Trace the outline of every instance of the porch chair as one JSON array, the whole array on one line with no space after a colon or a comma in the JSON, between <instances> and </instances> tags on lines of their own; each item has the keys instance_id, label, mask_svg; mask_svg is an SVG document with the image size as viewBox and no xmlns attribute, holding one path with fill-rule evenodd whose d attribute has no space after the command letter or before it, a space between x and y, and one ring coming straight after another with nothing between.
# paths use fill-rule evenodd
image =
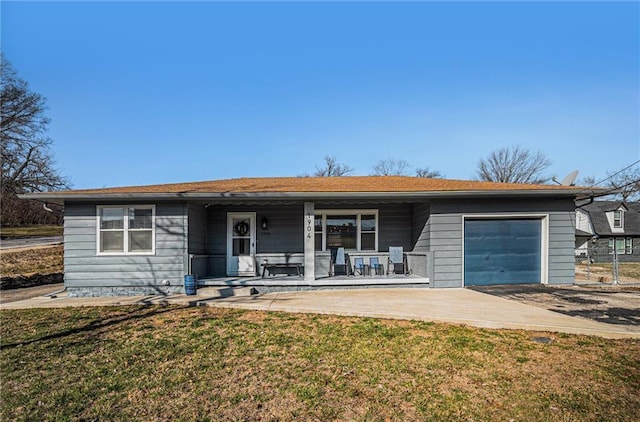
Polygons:
<instances>
[{"instance_id":1,"label":"porch chair","mask_svg":"<svg viewBox=\"0 0 640 422\"><path fill-rule=\"evenodd\" d=\"M331 259L330 266L331 276L338 275L348 275L348 268L346 262L345 255L345 251L343 247L338 248L331 248Z\"/></svg>"},{"instance_id":2,"label":"porch chair","mask_svg":"<svg viewBox=\"0 0 640 422\"><path fill-rule=\"evenodd\" d=\"M375 275L384 275L384 267L383 265L379 263L379 258L377 257L370 257L369 261L370 263L370 269L373 270Z\"/></svg>"},{"instance_id":3,"label":"porch chair","mask_svg":"<svg viewBox=\"0 0 640 422\"><path fill-rule=\"evenodd\" d=\"M408 271L403 251L403 247L397 247L389 246L389 253L387 274L402 274L407 275Z\"/></svg>"},{"instance_id":4,"label":"porch chair","mask_svg":"<svg viewBox=\"0 0 640 422\"><path fill-rule=\"evenodd\" d=\"M356 257L355 259L354 257L353 273L354 275L358 274L361 275L365 275L364 272L365 271L364 258L360 257Z\"/></svg>"}]
</instances>

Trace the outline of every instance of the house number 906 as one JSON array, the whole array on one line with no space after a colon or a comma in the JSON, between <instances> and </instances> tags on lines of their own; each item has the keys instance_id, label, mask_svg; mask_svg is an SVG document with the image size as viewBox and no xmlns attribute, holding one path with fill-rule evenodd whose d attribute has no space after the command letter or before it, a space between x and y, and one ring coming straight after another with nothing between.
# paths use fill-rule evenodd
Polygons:
<instances>
[{"instance_id":1,"label":"house number 906","mask_svg":"<svg viewBox=\"0 0 640 422\"><path fill-rule=\"evenodd\" d=\"M307 233L307 238L310 239L311 239L312 235L311 236L312 228L312 221L311 216L312 215L308 214L307 225L306 229Z\"/></svg>"}]
</instances>

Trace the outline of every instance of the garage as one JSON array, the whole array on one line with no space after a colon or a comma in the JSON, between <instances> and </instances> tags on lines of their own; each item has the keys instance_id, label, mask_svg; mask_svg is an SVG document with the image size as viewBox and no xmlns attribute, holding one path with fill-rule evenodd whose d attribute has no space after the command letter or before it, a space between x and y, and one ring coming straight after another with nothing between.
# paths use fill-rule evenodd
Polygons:
<instances>
[{"instance_id":1,"label":"garage","mask_svg":"<svg viewBox=\"0 0 640 422\"><path fill-rule=\"evenodd\" d=\"M538 218L523 218L519 219L466 219L464 223L464 275L465 285L527 284L541 282L542 266L541 244L542 240L542 220Z\"/></svg>"}]
</instances>

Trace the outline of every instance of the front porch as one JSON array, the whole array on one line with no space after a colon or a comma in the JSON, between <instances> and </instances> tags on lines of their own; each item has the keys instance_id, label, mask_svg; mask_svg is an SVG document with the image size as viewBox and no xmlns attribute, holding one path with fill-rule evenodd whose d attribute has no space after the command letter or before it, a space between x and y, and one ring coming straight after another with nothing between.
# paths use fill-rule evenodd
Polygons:
<instances>
[{"instance_id":1,"label":"front porch","mask_svg":"<svg viewBox=\"0 0 640 422\"><path fill-rule=\"evenodd\" d=\"M228 202L190 203L188 207L188 252L185 258L189 274L197 275L200 286L239 286L320 288L330 286L369 286L428 285L433 267L433 253L428 250L426 238L429 234L425 227L429 212L428 203L407 201L389 202L366 201L360 200L351 204L320 201L315 203L294 201L264 204L249 204ZM395 275L389 266L390 250L401 251L408 275ZM335 270L335 251L339 248L343 250L347 276ZM365 271L355 269L358 261L366 267ZM372 267L380 269L377 275L373 275Z\"/></svg>"},{"instance_id":2,"label":"front porch","mask_svg":"<svg viewBox=\"0 0 640 422\"><path fill-rule=\"evenodd\" d=\"M406 275L398 274L389 274L391 275L352 276L341 275L320 277L312 281L305 280L304 276L290 275L272 276L264 278L260 276L248 277L215 277L198 279L198 287L253 287L260 293L284 290L314 290L332 288L338 288L351 289L377 287L429 287L429 278L413 274Z\"/></svg>"}]
</instances>

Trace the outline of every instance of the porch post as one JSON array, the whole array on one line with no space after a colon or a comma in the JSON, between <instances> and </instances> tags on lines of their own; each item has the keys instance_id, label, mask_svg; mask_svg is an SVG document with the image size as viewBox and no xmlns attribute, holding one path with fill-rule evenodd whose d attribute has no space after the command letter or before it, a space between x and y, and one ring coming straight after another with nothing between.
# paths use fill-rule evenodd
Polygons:
<instances>
[{"instance_id":1,"label":"porch post","mask_svg":"<svg viewBox=\"0 0 640 422\"><path fill-rule=\"evenodd\" d=\"M305 276L304 277L305 281L315 281L315 210L315 204L312 202L305 202L304 205L304 272Z\"/></svg>"}]
</instances>

